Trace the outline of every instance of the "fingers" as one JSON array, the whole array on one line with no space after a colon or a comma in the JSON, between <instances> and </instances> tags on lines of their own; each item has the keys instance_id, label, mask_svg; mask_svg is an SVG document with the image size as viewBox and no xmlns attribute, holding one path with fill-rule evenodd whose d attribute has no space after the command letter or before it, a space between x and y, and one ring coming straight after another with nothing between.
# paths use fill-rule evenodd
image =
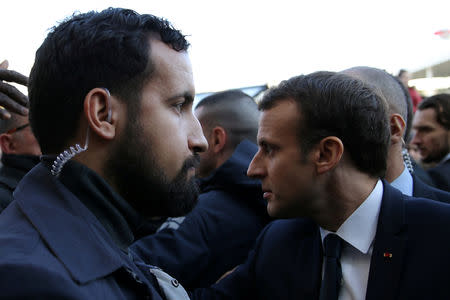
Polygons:
<instances>
[{"instance_id":1,"label":"fingers","mask_svg":"<svg viewBox=\"0 0 450 300\"><path fill-rule=\"evenodd\" d=\"M0 62L0 69L8 69L9 65L9 64L8 60L4 60L1 64Z\"/></svg>"},{"instance_id":2,"label":"fingers","mask_svg":"<svg viewBox=\"0 0 450 300\"><path fill-rule=\"evenodd\" d=\"M26 107L28 104L28 98L19 91L14 87L4 83L0 81L0 105L4 108L0 110L0 119L8 119L10 115L8 111L19 114L24 116L28 116L28 110Z\"/></svg>"},{"instance_id":3,"label":"fingers","mask_svg":"<svg viewBox=\"0 0 450 300\"><path fill-rule=\"evenodd\" d=\"M28 98L14 86L9 84L3 81L18 83L27 86L28 84L28 78L25 76L15 71L7 70L9 64L7 60L4 60L0 65L0 119L9 119L11 116L10 112L19 114L24 116L28 116Z\"/></svg>"},{"instance_id":4,"label":"fingers","mask_svg":"<svg viewBox=\"0 0 450 300\"><path fill-rule=\"evenodd\" d=\"M13 99L16 102L22 106L27 106L28 104L28 100L27 96L26 96L15 87L11 85L4 82L0 82L0 94L4 94L9 98ZM5 107L4 105L0 103L0 105L2 105Z\"/></svg>"},{"instance_id":5,"label":"fingers","mask_svg":"<svg viewBox=\"0 0 450 300\"><path fill-rule=\"evenodd\" d=\"M27 77L22 74L15 71L5 69L1 69L0 67L0 80L11 82L19 83L19 84L27 86L28 82L28 77Z\"/></svg>"}]
</instances>

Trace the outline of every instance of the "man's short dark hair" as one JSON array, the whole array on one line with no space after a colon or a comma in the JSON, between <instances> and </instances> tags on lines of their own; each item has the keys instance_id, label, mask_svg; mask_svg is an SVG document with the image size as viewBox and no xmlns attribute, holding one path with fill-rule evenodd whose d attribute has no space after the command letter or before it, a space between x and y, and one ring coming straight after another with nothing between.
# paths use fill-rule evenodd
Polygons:
<instances>
[{"instance_id":1,"label":"man's short dark hair","mask_svg":"<svg viewBox=\"0 0 450 300\"><path fill-rule=\"evenodd\" d=\"M442 93L427 98L420 102L417 108L418 110L422 110L432 108L436 113L436 118L438 123L448 130L450 130L450 94Z\"/></svg>"},{"instance_id":2,"label":"man's short dark hair","mask_svg":"<svg viewBox=\"0 0 450 300\"><path fill-rule=\"evenodd\" d=\"M132 10L119 8L109 8L99 12L91 12L80 14L75 14L52 29L41 46L37 51L34 65L31 71L29 85L30 111L30 120L33 131L44 153L57 153L63 150L67 141L75 135L86 94L95 87L107 88L122 101L127 102L128 106L139 105L142 87L154 72L154 67L149 58L149 38L154 37L163 41L177 51L186 51L189 45L184 36L167 21L149 14L139 14Z\"/></svg>"},{"instance_id":3,"label":"man's short dark hair","mask_svg":"<svg viewBox=\"0 0 450 300\"><path fill-rule=\"evenodd\" d=\"M242 140L247 139L256 143L257 132L258 130L259 113L258 106L253 98L239 89L234 89L215 93L204 98L198 103L195 109L202 107L207 111L206 117L202 118L201 123L206 127L211 129L215 126L221 126L226 130L229 138L227 145L230 149L234 149Z\"/></svg>"},{"instance_id":4,"label":"man's short dark hair","mask_svg":"<svg viewBox=\"0 0 450 300\"><path fill-rule=\"evenodd\" d=\"M341 139L350 158L359 170L374 177L383 177L385 173L387 156L390 139L390 131L386 104L384 99L376 93L367 85L359 80L346 75L333 72L316 72L311 74L298 76L282 82L276 87L270 89L259 103L259 108L264 111L276 105L280 101L293 100L297 105L302 117L298 126L298 135L303 154L307 155L314 145L327 136L335 136Z\"/></svg>"}]
</instances>

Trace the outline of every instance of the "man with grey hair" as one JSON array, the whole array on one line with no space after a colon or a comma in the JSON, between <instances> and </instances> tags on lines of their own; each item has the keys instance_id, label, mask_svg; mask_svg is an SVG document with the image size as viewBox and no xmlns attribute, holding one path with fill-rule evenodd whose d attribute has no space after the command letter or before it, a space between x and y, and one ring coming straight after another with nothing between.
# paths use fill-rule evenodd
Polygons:
<instances>
[{"instance_id":1,"label":"man with grey hair","mask_svg":"<svg viewBox=\"0 0 450 300\"><path fill-rule=\"evenodd\" d=\"M21 92L10 84L0 81L0 104L5 106L0 109L0 147L2 154L1 158L0 177L0 213L9 205L13 198L12 194L22 177L39 162L40 148L36 139L33 134L29 125L26 106L28 102L28 98ZM15 71L7 70L9 61L5 60L0 65L0 78L8 81L27 85L28 81L27 77ZM22 113L17 115L16 111ZM9 111L4 108L8 107Z\"/></svg>"},{"instance_id":2,"label":"man with grey hair","mask_svg":"<svg viewBox=\"0 0 450 300\"><path fill-rule=\"evenodd\" d=\"M0 146L2 153L1 159L2 165L0 169L0 213L6 208L13 199L13 192L23 176L39 162L40 148L37 141L34 136L29 125L28 118L11 112L10 119L0 120Z\"/></svg>"},{"instance_id":3,"label":"man with grey hair","mask_svg":"<svg viewBox=\"0 0 450 300\"><path fill-rule=\"evenodd\" d=\"M254 99L240 90L229 90L213 94L201 100L195 109L195 114L199 120L208 143L208 150L200 154L200 163L196 170L196 175L201 189L198 204L177 228L164 229L137 242L134 246L134 250L151 263L160 267L172 275L186 288L208 287L222 275L244 261L258 234L269 221L260 181L246 176L246 171L251 160L257 150L256 139L260 112Z\"/></svg>"},{"instance_id":4,"label":"man with grey hair","mask_svg":"<svg viewBox=\"0 0 450 300\"><path fill-rule=\"evenodd\" d=\"M408 107L408 99L400 84L395 77L383 70L365 66L357 66L340 72L356 78L368 84L387 101L391 133L391 140L387 160L387 168L385 178L391 185L398 189L403 193L410 196L421 197L427 198L444 202L450 202L450 194L432 187L426 184L417 177L410 166L411 171L405 166L405 162L403 158L403 151L405 144L404 137L409 134L411 126L411 107Z\"/></svg>"}]
</instances>

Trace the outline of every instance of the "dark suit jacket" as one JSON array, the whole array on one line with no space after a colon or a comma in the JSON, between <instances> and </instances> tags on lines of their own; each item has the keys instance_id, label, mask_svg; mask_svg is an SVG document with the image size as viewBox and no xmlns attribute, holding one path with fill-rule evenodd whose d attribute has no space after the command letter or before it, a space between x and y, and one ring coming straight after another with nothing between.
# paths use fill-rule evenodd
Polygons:
<instances>
[{"instance_id":1,"label":"dark suit jacket","mask_svg":"<svg viewBox=\"0 0 450 300\"><path fill-rule=\"evenodd\" d=\"M432 179L436 187L443 190L450 192L450 159L448 159L448 160L442 163L435 167L428 170L428 173Z\"/></svg>"},{"instance_id":2,"label":"dark suit jacket","mask_svg":"<svg viewBox=\"0 0 450 300\"><path fill-rule=\"evenodd\" d=\"M371 262L366 298L370 300L381 299L450 299L449 271L450 265L450 205L426 199L408 197L384 182L384 190ZM250 253L246 263L237 268L233 273L208 289L196 289L191 295L192 299L318 299L321 279L322 259L321 240L318 226L309 220L301 219L277 220L268 225L260 235L254 249ZM384 258L384 253L391 253L393 258Z\"/></svg>"},{"instance_id":3,"label":"dark suit jacket","mask_svg":"<svg viewBox=\"0 0 450 300\"><path fill-rule=\"evenodd\" d=\"M446 203L450 203L450 193L430 186L422 181L422 180L413 174L412 173L413 183L413 197L424 198L425 198L442 202Z\"/></svg>"}]
</instances>

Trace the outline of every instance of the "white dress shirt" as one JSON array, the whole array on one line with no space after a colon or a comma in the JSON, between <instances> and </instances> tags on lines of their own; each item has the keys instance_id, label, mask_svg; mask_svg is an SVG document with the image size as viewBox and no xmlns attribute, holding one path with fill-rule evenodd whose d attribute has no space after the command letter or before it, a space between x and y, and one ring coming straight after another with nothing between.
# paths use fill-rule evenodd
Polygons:
<instances>
[{"instance_id":1,"label":"white dress shirt","mask_svg":"<svg viewBox=\"0 0 450 300\"><path fill-rule=\"evenodd\" d=\"M342 269L342 283L339 294L339 300L355 299L353 300L365 299L373 247L373 242L375 237L383 192L383 184L379 179L376 186L368 197L339 228L335 233L344 241L340 260ZM330 231L320 228L322 243L326 236ZM322 275L325 268L325 262L323 266Z\"/></svg>"},{"instance_id":2,"label":"white dress shirt","mask_svg":"<svg viewBox=\"0 0 450 300\"><path fill-rule=\"evenodd\" d=\"M392 186L399 190L404 194L410 196L412 196L413 192L413 179L409 171L405 166L404 170L403 171L400 175L400 176L395 179L391 184L391 186Z\"/></svg>"}]
</instances>

